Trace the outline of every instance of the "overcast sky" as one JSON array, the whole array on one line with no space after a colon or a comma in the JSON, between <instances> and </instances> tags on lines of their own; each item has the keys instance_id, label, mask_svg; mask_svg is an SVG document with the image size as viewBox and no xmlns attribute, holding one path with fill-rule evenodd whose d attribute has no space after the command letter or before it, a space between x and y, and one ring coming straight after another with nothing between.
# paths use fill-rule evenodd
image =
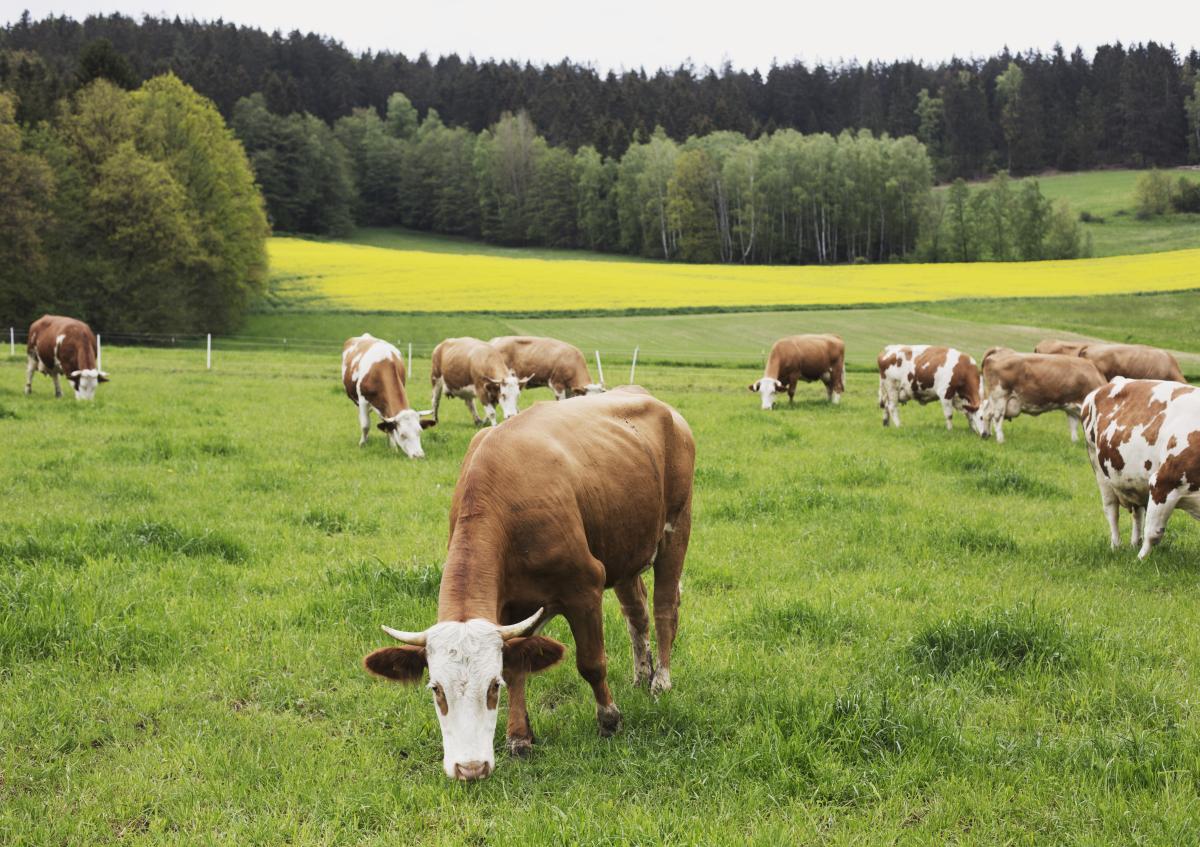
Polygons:
<instances>
[{"instance_id":1,"label":"overcast sky","mask_svg":"<svg viewBox=\"0 0 1200 847\"><path fill-rule=\"evenodd\" d=\"M1121 2L1065 0L1004 0L989 4L947 0L914 4L891 0L758 2L701 0L600 0L586 3L563 0L450 0L378 3L343 0L77 0L25 1L33 17L62 13L78 18L94 13L148 14L225 20L285 32L297 29L332 36L354 51L387 49L413 55L426 51L433 56L453 52L464 56L554 62L565 56L601 68L672 67L690 59L696 65L768 68L773 61L912 58L936 61L953 56L987 56L1003 48L1048 50L1058 41L1069 51L1078 45L1090 52L1098 43L1154 40L1174 44L1183 52L1200 43L1200 0ZM4 10L0 16L14 19L20 12ZM21 9L18 0L9 9Z\"/></svg>"}]
</instances>

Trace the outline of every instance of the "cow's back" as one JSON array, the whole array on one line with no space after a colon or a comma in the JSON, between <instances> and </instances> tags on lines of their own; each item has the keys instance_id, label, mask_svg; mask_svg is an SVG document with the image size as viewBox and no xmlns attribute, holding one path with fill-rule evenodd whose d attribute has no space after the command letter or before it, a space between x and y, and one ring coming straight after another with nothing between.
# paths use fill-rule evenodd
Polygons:
<instances>
[{"instance_id":1,"label":"cow's back","mask_svg":"<svg viewBox=\"0 0 1200 847\"><path fill-rule=\"evenodd\" d=\"M1129 379L1144 379L1186 382L1174 356L1162 349L1141 345L1111 344L1089 345L1079 354L1093 363L1108 381L1120 376Z\"/></svg>"},{"instance_id":2,"label":"cow's back","mask_svg":"<svg viewBox=\"0 0 1200 847\"><path fill-rule=\"evenodd\" d=\"M1106 380L1094 365L1086 359L1054 354L1032 354L990 351L984 361L984 380L990 390L998 386L1009 392L1019 394L1023 401L1033 406L1060 403L1081 403L1091 391L1105 384Z\"/></svg>"},{"instance_id":3,"label":"cow's back","mask_svg":"<svg viewBox=\"0 0 1200 847\"><path fill-rule=\"evenodd\" d=\"M31 324L28 336L28 349L40 359L44 368L48 370L54 368L57 354L65 373L96 367L97 345L95 335L87 324L77 319L65 316L46 314Z\"/></svg>"},{"instance_id":4,"label":"cow's back","mask_svg":"<svg viewBox=\"0 0 1200 847\"><path fill-rule=\"evenodd\" d=\"M770 351L768 371L775 370L777 378L787 382L792 375L808 381L818 380L824 374L840 367L844 354L844 343L840 337L832 334L810 334L791 336L777 340Z\"/></svg>"},{"instance_id":5,"label":"cow's back","mask_svg":"<svg viewBox=\"0 0 1200 847\"><path fill-rule=\"evenodd\" d=\"M508 367L499 351L489 343L473 337L447 338L436 346L431 363L431 381L436 383L438 379L443 379L447 386L456 388L472 384L475 380L490 377L496 379L501 378L507 373Z\"/></svg>"},{"instance_id":6,"label":"cow's back","mask_svg":"<svg viewBox=\"0 0 1200 847\"><path fill-rule=\"evenodd\" d=\"M367 334L346 340L343 349L343 384L348 397L356 403L364 399L373 406L380 415L388 420L409 407L405 390L406 369L399 351L389 343Z\"/></svg>"},{"instance_id":7,"label":"cow's back","mask_svg":"<svg viewBox=\"0 0 1200 847\"><path fill-rule=\"evenodd\" d=\"M590 553L608 567L608 584L627 575L632 562L644 566L649 560L667 522L690 502L695 456L694 441L686 421L673 409L637 387L626 387L564 403L540 403L500 427L476 434L465 458L451 513L452 543L460 515L488 514L490 520L507 520L510 548L527 554L529 567L554 567L556 557L574 555L569 552L582 533Z\"/></svg>"}]
</instances>

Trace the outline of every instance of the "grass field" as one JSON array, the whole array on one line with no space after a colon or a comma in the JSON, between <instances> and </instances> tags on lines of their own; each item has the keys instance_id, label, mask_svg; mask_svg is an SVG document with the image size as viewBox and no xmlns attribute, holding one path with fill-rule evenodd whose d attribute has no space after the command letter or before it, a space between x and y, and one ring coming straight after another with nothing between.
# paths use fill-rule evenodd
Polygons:
<instances>
[{"instance_id":1,"label":"grass field","mask_svg":"<svg viewBox=\"0 0 1200 847\"><path fill-rule=\"evenodd\" d=\"M1188 844L1200 827L1200 630L1195 626L1200 528L1177 514L1161 547L1143 564L1128 549L1111 554L1090 468L1059 414L1012 422L1005 446L942 429L934 408L904 407L902 430L880 428L873 377L851 373L843 405L828 407L809 386L795 407L764 414L744 387L755 369L642 367L638 379L685 414L697 437L696 512L671 693L657 702L631 687L627 636L613 597L605 601L610 678L626 727L611 741L597 738L590 695L569 662L530 682L530 708L540 747L531 762L501 761L493 779L465 787L442 777L437 723L427 694L366 677L358 661L383 640L378 624L418 628L433 621L449 498L472 427L460 402L424 438L426 462L393 456L377 435L359 451L354 410L337 384L335 355L221 353L215 373L203 372L197 352L108 347L104 365L114 376L93 405L54 399L43 376L30 399L19 395L23 362L0 359L0 471L6 506L0 517L0 831L6 844L291 844L931 843ZM413 379L424 384L429 365L418 360ZM572 643L560 620L549 633Z\"/></svg>"}]
</instances>

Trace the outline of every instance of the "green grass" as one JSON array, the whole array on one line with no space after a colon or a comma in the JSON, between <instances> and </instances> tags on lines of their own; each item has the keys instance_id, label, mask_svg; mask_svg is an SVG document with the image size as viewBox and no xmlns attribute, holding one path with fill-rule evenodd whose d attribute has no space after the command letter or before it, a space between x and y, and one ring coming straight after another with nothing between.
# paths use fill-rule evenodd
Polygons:
<instances>
[{"instance_id":1,"label":"green grass","mask_svg":"<svg viewBox=\"0 0 1200 847\"><path fill-rule=\"evenodd\" d=\"M1083 446L1069 444L1062 415L1012 421L1005 446L943 429L936 409L906 406L902 430L881 429L872 376L852 373L842 406L825 405L819 387L802 388L796 406L764 414L745 388L756 368L641 367L638 378L687 417L699 442L694 524L671 693L656 702L632 686L628 639L614 597L605 606L610 678L626 727L611 741L597 737L591 696L569 661L530 682L530 708L539 748L527 763L501 758L495 776L476 786L451 785L441 773L438 727L427 694L367 677L360 656L385 643L378 624L417 628L433 622L450 496L472 429L461 402L444 406L442 425L423 434L428 460L414 463L389 452L376 432L360 451L354 409L341 392L334 352L219 353L216 372L204 373L198 351L105 347L112 379L92 405L54 399L44 376L29 399L19 395L24 363L0 358L0 488L0 830L9 844L295 844L928 843L1189 843L1200 826L1200 714L1196 713L1200 527L1178 514L1149 561L1112 551ZM418 360L414 380L424 385L429 364ZM548 632L572 644L561 620Z\"/></svg>"}]
</instances>

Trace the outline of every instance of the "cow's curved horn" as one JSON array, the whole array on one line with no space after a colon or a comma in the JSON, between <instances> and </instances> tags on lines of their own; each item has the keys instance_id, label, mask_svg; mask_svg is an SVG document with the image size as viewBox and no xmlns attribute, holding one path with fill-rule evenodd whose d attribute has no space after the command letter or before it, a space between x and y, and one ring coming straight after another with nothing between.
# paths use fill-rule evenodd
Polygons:
<instances>
[{"instance_id":1,"label":"cow's curved horn","mask_svg":"<svg viewBox=\"0 0 1200 847\"><path fill-rule=\"evenodd\" d=\"M420 632L411 632L395 630L387 626L381 626L382 630L387 634L397 640L415 646L425 646L426 642L426 634L424 631Z\"/></svg>"},{"instance_id":2,"label":"cow's curved horn","mask_svg":"<svg viewBox=\"0 0 1200 847\"><path fill-rule=\"evenodd\" d=\"M517 623L499 627L499 633L503 641L515 637L524 636L528 634L532 631L539 621L544 611L544 607L538 609L535 613L528 618L522 621Z\"/></svg>"}]
</instances>

